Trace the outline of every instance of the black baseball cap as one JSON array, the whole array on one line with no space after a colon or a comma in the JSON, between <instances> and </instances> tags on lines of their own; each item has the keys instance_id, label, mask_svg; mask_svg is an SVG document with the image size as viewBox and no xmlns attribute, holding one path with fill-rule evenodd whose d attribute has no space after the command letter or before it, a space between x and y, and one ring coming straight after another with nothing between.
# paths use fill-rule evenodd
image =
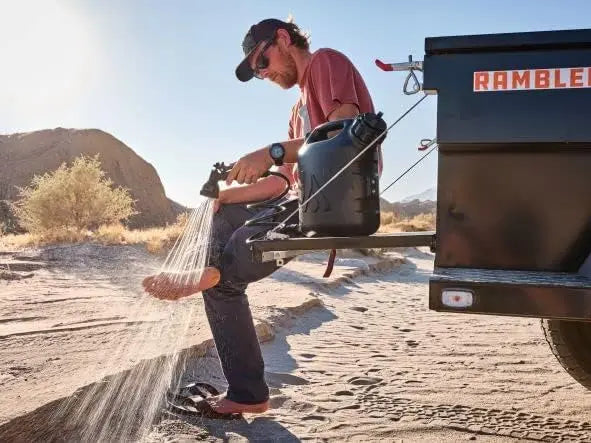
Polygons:
<instances>
[{"instance_id":1,"label":"black baseball cap","mask_svg":"<svg viewBox=\"0 0 591 443\"><path fill-rule=\"evenodd\" d=\"M249 81L254 75L248 59L250 55L256 48L259 43L271 39L279 28L288 29L290 25L289 23L276 19L265 19L256 24L251 26L244 38L242 46L245 56L241 63L237 67L235 72L238 79L243 82Z\"/></svg>"}]
</instances>

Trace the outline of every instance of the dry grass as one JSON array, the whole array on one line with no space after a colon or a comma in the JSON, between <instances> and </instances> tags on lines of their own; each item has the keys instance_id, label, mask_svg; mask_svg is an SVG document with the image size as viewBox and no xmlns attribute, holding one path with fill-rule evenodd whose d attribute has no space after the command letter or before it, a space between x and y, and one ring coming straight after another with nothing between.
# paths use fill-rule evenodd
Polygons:
<instances>
[{"instance_id":1,"label":"dry grass","mask_svg":"<svg viewBox=\"0 0 591 443\"><path fill-rule=\"evenodd\" d=\"M187 214L180 214L175 224L164 227L138 230L129 230L120 224L101 225L96 231L70 229L56 229L38 234L5 235L0 237L0 249L8 250L64 243L94 242L106 245L120 245L143 244L149 252L156 254L164 251L173 245L176 240L181 234L188 220Z\"/></svg>"},{"instance_id":2,"label":"dry grass","mask_svg":"<svg viewBox=\"0 0 591 443\"><path fill-rule=\"evenodd\" d=\"M17 235L13 234L8 234L6 235L0 235L0 250L16 250L31 246L34 246L38 244L38 240L37 235L29 234L21 234Z\"/></svg>"},{"instance_id":3,"label":"dry grass","mask_svg":"<svg viewBox=\"0 0 591 443\"><path fill-rule=\"evenodd\" d=\"M175 224L164 227L138 230L129 230L120 224L101 225L96 231L83 231L70 228L49 231L41 234L0 235L0 250L9 250L63 243L95 242L106 245L120 245L143 244L150 253L158 254L170 248L181 234L188 220L188 214L181 214ZM382 212L379 233L425 231L435 230L435 215L428 213L420 214L412 218L402 218L391 212Z\"/></svg>"},{"instance_id":4,"label":"dry grass","mask_svg":"<svg viewBox=\"0 0 591 443\"><path fill-rule=\"evenodd\" d=\"M420 214L411 218L403 218L398 216L392 212L382 212L381 217L381 225L378 232L384 233L395 232L405 232L428 231L435 230L435 220L436 222L435 214L427 213Z\"/></svg>"}]
</instances>

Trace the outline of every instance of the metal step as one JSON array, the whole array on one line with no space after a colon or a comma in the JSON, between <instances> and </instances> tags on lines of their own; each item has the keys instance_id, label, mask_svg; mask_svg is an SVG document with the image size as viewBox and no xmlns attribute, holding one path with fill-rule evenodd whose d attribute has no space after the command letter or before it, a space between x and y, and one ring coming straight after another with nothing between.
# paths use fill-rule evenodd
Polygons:
<instances>
[{"instance_id":1,"label":"metal step","mask_svg":"<svg viewBox=\"0 0 591 443\"><path fill-rule=\"evenodd\" d=\"M429 308L436 311L534 317L591 321L591 278L575 273L503 270L453 268L435 268L429 282Z\"/></svg>"},{"instance_id":2,"label":"metal step","mask_svg":"<svg viewBox=\"0 0 591 443\"><path fill-rule=\"evenodd\" d=\"M409 247L428 246L434 249L435 231L426 231L424 232L412 232L385 234L378 234L369 236L349 237L326 237L294 238L275 240L254 240L249 243L253 256L253 260L258 263L276 260L276 261L314 251L337 249L359 249Z\"/></svg>"}]
</instances>

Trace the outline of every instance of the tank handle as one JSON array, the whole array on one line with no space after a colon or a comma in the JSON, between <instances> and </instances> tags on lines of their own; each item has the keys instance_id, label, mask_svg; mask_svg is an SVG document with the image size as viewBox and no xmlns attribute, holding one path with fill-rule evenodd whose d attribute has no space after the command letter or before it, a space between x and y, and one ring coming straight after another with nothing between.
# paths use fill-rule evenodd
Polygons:
<instances>
[{"instance_id":1,"label":"tank handle","mask_svg":"<svg viewBox=\"0 0 591 443\"><path fill-rule=\"evenodd\" d=\"M353 119L343 119L341 120L330 121L316 127L308 136L305 141L306 145L312 143L319 141L326 140L329 132L342 129L350 125L353 121Z\"/></svg>"}]
</instances>

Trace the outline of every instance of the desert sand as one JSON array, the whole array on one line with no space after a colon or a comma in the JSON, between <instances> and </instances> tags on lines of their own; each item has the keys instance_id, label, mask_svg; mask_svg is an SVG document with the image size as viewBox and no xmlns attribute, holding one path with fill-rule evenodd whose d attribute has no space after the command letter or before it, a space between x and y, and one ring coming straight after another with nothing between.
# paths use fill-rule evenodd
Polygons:
<instances>
[{"instance_id":1,"label":"desert sand","mask_svg":"<svg viewBox=\"0 0 591 443\"><path fill-rule=\"evenodd\" d=\"M170 374L182 383L203 379L223 390L224 382L198 295L176 303L147 300L138 287L142 277L158 268L163 258L150 256L139 247L107 247L84 245L3 254L4 279L0 281L0 392L0 441L123 441L110 434L116 423L145 421L141 407L154 412L149 426L136 426L126 441L163 442L180 441L523 441L591 441L591 395L564 372L544 341L538 319L436 313L427 309L428 277L433 265L433 254L424 249L395 250L380 259L355 253L342 254L330 279L322 279L324 253L302 256L268 278L250 286L249 295L266 362L267 377L272 393L272 409L265 414L227 421L173 415L163 407L151 380L138 387L138 402L125 403L122 399L134 396L120 374L142 374L127 379L148 379L138 366L162 368L163 356L180 349L182 357ZM92 422L93 412L101 408L109 412L109 419L102 423ZM88 407L76 423L64 419L84 406ZM117 387L101 406L109 386Z\"/></svg>"}]
</instances>

